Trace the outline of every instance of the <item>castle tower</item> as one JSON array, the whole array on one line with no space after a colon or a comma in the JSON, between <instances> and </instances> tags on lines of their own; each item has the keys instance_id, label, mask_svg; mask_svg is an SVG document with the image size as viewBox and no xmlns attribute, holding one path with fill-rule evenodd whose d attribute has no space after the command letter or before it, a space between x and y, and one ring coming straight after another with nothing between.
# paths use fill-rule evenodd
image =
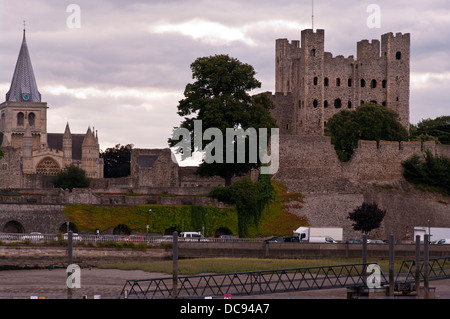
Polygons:
<instances>
[{"instance_id":1,"label":"castle tower","mask_svg":"<svg viewBox=\"0 0 450 319\"><path fill-rule=\"evenodd\" d=\"M41 102L41 95L38 90L32 66L25 34L25 30L23 30L23 39L13 76L10 88L6 95L6 101L0 105L1 123L1 131L4 136L4 141L14 148L22 148L24 144L23 140L26 127L29 126L32 132L33 145L33 149L38 149L47 145L47 103Z\"/></svg>"},{"instance_id":2,"label":"castle tower","mask_svg":"<svg viewBox=\"0 0 450 319\"><path fill-rule=\"evenodd\" d=\"M276 40L275 82L276 90L275 95L271 97L275 104L275 109L272 113L281 129L281 134L294 135L309 135L318 136L323 135L326 122L334 115L344 109L353 110L362 104L370 102L385 106L397 112L401 124L409 130L410 35L398 33L394 36L391 32L382 36L380 49L380 40L362 40L357 43L357 60L350 56L346 58L340 55L335 57L330 53L324 51L324 30L315 30L308 29L301 32L301 47L299 41L290 42L286 39L280 39Z\"/></svg>"},{"instance_id":3,"label":"castle tower","mask_svg":"<svg viewBox=\"0 0 450 319\"><path fill-rule=\"evenodd\" d=\"M99 144L98 144L94 134L89 127L82 144L82 153L81 168L86 171L87 177L92 178L98 178L99 172L98 173L99 153Z\"/></svg>"},{"instance_id":4,"label":"castle tower","mask_svg":"<svg viewBox=\"0 0 450 319\"><path fill-rule=\"evenodd\" d=\"M64 167L69 165L72 164L72 143L73 145L72 139L72 135L70 131L69 124L70 123L67 123L63 137L63 165Z\"/></svg>"}]
</instances>

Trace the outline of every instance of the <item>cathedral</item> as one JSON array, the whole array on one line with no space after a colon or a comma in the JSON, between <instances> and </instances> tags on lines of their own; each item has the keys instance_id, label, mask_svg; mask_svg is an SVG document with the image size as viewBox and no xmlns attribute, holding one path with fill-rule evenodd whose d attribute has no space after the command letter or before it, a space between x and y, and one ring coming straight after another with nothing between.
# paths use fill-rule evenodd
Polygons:
<instances>
[{"instance_id":1,"label":"cathedral","mask_svg":"<svg viewBox=\"0 0 450 319\"><path fill-rule=\"evenodd\" d=\"M11 188L41 188L49 185L52 176L56 175L67 165L74 164L85 170L89 178L103 178L103 160L99 156L100 151L97 132L89 127L85 134L72 134L68 123L61 124L65 129L64 133L47 133L47 103L42 101L41 95L38 89L31 62L24 29L22 43L11 83L10 89L6 94L6 101L0 104L0 145L5 154L0 160L0 189Z\"/></svg>"}]
</instances>

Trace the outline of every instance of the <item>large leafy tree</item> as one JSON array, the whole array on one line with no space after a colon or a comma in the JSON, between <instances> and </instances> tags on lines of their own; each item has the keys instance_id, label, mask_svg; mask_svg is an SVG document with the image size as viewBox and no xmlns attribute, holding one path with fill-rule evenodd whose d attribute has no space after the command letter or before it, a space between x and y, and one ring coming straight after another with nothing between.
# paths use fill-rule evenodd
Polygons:
<instances>
[{"instance_id":1,"label":"large leafy tree","mask_svg":"<svg viewBox=\"0 0 450 319\"><path fill-rule=\"evenodd\" d=\"M131 172L130 164L131 158L131 151L133 146L132 144L128 144L125 146L118 144L113 148L109 148L105 151L100 154L100 157L104 159L104 178L116 178L129 176Z\"/></svg>"},{"instance_id":2,"label":"large leafy tree","mask_svg":"<svg viewBox=\"0 0 450 319\"><path fill-rule=\"evenodd\" d=\"M350 160L354 150L357 146L359 140L373 140L378 142L382 140L391 141L403 141L408 139L408 131L402 126L398 120L398 113L383 106L372 103L367 103L360 106L354 111L344 110L336 114L327 122L326 129L326 134L331 136L331 141L334 145L338 155L342 162Z\"/></svg>"},{"instance_id":3,"label":"large leafy tree","mask_svg":"<svg viewBox=\"0 0 450 319\"><path fill-rule=\"evenodd\" d=\"M235 159L233 163L224 159L227 152L226 133L226 129L243 129L254 128L260 139L258 128L266 128L269 135L270 129L276 127L276 122L271 116L270 111L274 106L270 99L265 95L250 96L248 92L261 87L261 83L255 78L255 72L253 67L227 55L216 55L214 56L198 58L191 66L194 82L186 85L184 93L185 98L179 101L178 112L184 119L180 126L190 132L191 151L203 151L211 141L202 138L204 132L209 128L217 128L222 132L223 142L222 140L224 158L223 163L216 161L209 163L203 161L197 169L197 174L204 176L219 176L225 179L225 184L230 185L233 176L244 174L260 166L259 157L256 163L249 160L249 137L245 139L246 158L244 163L238 163L236 159L237 153L235 148ZM202 128L201 132L202 136L195 136L195 120L201 120ZM169 141L171 147L175 146L182 140L175 138L173 134ZM201 143L194 143L195 138L200 138ZM175 152L183 153L184 149L179 149ZM236 144L231 147L236 148Z\"/></svg>"},{"instance_id":4,"label":"large leafy tree","mask_svg":"<svg viewBox=\"0 0 450 319\"><path fill-rule=\"evenodd\" d=\"M54 187L65 189L69 189L71 192L73 188L85 188L89 187L90 181L88 177L86 176L86 172L81 168L73 164L67 166L60 172L57 175L53 180Z\"/></svg>"},{"instance_id":5,"label":"large leafy tree","mask_svg":"<svg viewBox=\"0 0 450 319\"><path fill-rule=\"evenodd\" d=\"M354 222L353 227L354 231L361 231L366 234L367 234L371 231L380 227L380 225L386 214L386 211L382 210L378 208L377 204L373 203L371 204L367 203L363 203L362 206L356 208L353 212L349 213L348 218Z\"/></svg>"}]
</instances>

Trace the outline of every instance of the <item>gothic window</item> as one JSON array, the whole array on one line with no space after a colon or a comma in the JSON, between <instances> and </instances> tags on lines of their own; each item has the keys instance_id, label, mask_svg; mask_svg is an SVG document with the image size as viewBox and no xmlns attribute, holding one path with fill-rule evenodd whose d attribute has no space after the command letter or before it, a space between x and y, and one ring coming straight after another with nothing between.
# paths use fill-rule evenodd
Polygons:
<instances>
[{"instance_id":1,"label":"gothic window","mask_svg":"<svg viewBox=\"0 0 450 319\"><path fill-rule=\"evenodd\" d=\"M313 101L313 107L316 108L318 107L318 100L317 99Z\"/></svg>"},{"instance_id":2,"label":"gothic window","mask_svg":"<svg viewBox=\"0 0 450 319\"><path fill-rule=\"evenodd\" d=\"M28 116L28 122L30 126L34 126L35 124L35 114L31 112Z\"/></svg>"},{"instance_id":3,"label":"gothic window","mask_svg":"<svg viewBox=\"0 0 450 319\"><path fill-rule=\"evenodd\" d=\"M396 53L396 60L401 60L401 52L399 51L397 52Z\"/></svg>"},{"instance_id":4,"label":"gothic window","mask_svg":"<svg viewBox=\"0 0 450 319\"><path fill-rule=\"evenodd\" d=\"M326 77L324 80L324 86L326 86L326 88L329 84L329 79Z\"/></svg>"},{"instance_id":5,"label":"gothic window","mask_svg":"<svg viewBox=\"0 0 450 319\"><path fill-rule=\"evenodd\" d=\"M342 105L341 100L342 99L337 99L334 101L334 105L336 109L341 108L341 103Z\"/></svg>"},{"instance_id":6,"label":"gothic window","mask_svg":"<svg viewBox=\"0 0 450 319\"><path fill-rule=\"evenodd\" d=\"M365 87L365 80L363 79L361 79L361 87Z\"/></svg>"},{"instance_id":7,"label":"gothic window","mask_svg":"<svg viewBox=\"0 0 450 319\"><path fill-rule=\"evenodd\" d=\"M314 81L313 79L314 85L316 85L318 84L318 77L314 77Z\"/></svg>"},{"instance_id":8,"label":"gothic window","mask_svg":"<svg viewBox=\"0 0 450 319\"><path fill-rule=\"evenodd\" d=\"M20 111L17 115L17 126L23 126L24 124L24 114L21 112Z\"/></svg>"},{"instance_id":9,"label":"gothic window","mask_svg":"<svg viewBox=\"0 0 450 319\"><path fill-rule=\"evenodd\" d=\"M316 53L316 49L312 49L310 55L311 57L315 57Z\"/></svg>"},{"instance_id":10,"label":"gothic window","mask_svg":"<svg viewBox=\"0 0 450 319\"><path fill-rule=\"evenodd\" d=\"M336 85L338 88L339 86L340 88L341 82L340 78L337 78L336 81Z\"/></svg>"},{"instance_id":11,"label":"gothic window","mask_svg":"<svg viewBox=\"0 0 450 319\"><path fill-rule=\"evenodd\" d=\"M49 157L46 157L38 164L36 169L36 173L40 175L47 175L54 176L58 174L60 170L59 166L56 161Z\"/></svg>"},{"instance_id":12,"label":"gothic window","mask_svg":"<svg viewBox=\"0 0 450 319\"><path fill-rule=\"evenodd\" d=\"M352 87L352 79L348 79L348 87Z\"/></svg>"},{"instance_id":13,"label":"gothic window","mask_svg":"<svg viewBox=\"0 0 450 319\"><path fill-rule=\"evenodd\" d=\"M371 88L373 89L377 87L377 82L374 78L371 82Z\"/></svg>"}]
</instances>

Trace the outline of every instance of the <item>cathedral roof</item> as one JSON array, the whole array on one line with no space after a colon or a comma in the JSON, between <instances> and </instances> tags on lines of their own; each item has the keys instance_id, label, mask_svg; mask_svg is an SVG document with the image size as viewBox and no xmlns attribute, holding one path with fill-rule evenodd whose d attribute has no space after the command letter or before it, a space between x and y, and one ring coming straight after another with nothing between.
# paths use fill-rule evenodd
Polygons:
<instances>
[{"instance_id":1,"label":"cathedral roof","mask_svg":"<svg viewBox=\"0 0 450 319\"><path fill-rule=\"evenodd\" d=\"M23 36L23 40L16 65L9 92L6 95L6 101L20 102L22 101L41 102L41 95L38 90L32 66L27 44L24 29Z\"/></svg>"}]
</instances>

